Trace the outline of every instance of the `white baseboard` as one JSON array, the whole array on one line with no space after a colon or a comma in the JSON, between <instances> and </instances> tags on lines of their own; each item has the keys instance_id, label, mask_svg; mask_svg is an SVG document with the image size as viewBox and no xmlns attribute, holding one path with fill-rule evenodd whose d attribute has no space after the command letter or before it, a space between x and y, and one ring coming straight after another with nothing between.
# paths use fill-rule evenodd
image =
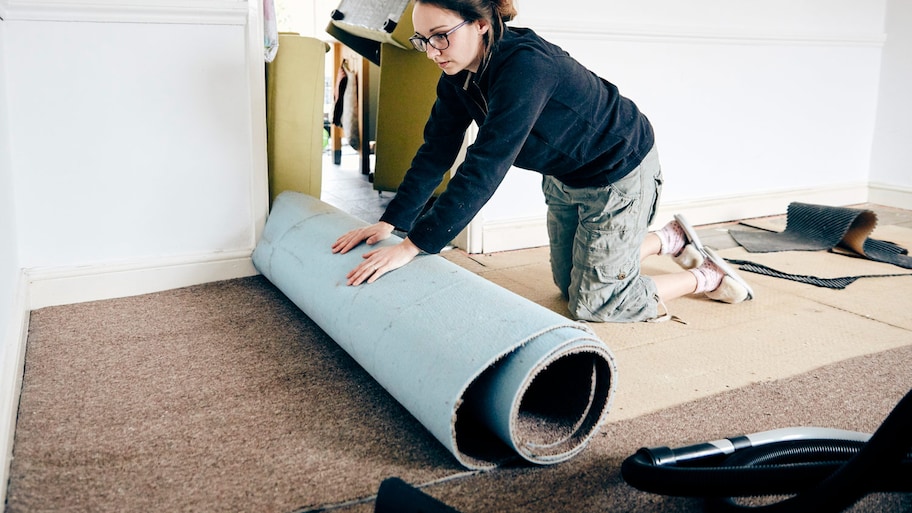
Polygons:
<instances>
[{"instance_id":1,"label":"white baseboard","mask_svg":"<svg viewBox=\"0 0 912 513\"><path fill-rule=\"evenodd\" d=\"M251 261L251 250L187 257L148 260L119 264L108 264L60 269L26 269L29 302L28 307L32 310L52 306L138 295L211 282L250 276L258 274Z\"/></svg>"},{"instance_id":2,"label":"white baseboard","mask_svg":"<svg viewBox=\"0 0 912 513\"><path fill-rule=\"evenodd\" d=\"M895 186L878 183L871 183L869 187L870 191L869 194L868 202L881 205L905 209L912 210L912 188Z\"/></svg>"},{"instance_id":3,"label":"white baseboard","mask_svg":"<svg viewBox=\"0 0 912 513\"><path fill-rule=\"evenodd\" d=\"M503 221L487 221L482 224L481 253L488 253L542 246L547 246L549 242L545 217L541 216Z\"/></svg>"},{"instance_id":4,"label":"white baseboard","mask_svg":"<svg viewBox=\"0 0 912 513\"><path fill-rule=\"evenodd\" d=\"M711 224L760 217L785 214L790 203L795 202L835 206L843 206L868 202L868 184L860 183L833 187L796 189L710 199L700 201L668 202L661 204L655 218L653 228L660 227L673 218L674 214L683 214L692 225Z\"/></svg>"},{"instance_id":5,"label":"white baseboard","mask_svg":"<svg viewBox=\"0 0 912 513\"><path fill-rule=\"evenodd\" d=\"M674 214L683 214L692 225L711 224L743 219L785 214L790 203L797 202L837 206L852 205L870 201L885 205L912 209L912 191L899 191L894 188L883 187L878 194L881 201L871 200L868 184L853 184L837 187L780 191L744 196L734 196L682 202L663 202L659 207L652 229L660 227L673 218ZM544 214L536 217L496 221L485 221L480 225L482 242L480 250L473 248L469 252L484 253L514 250L549 245Z\"/></svg>"},{"instance_id":6,"label":"white baseboard","mask_svg":"<svg viewBox=\"0 0 912 513\"><path fill-rule=\"evenodd\" d=\"M13 295L13 311L10 317L10 326L8 331L0 341L0 387L0 450L2 450L2 467L0 467L0 504L5 504L12 460L12 455L24 366L29 317L26 276L23 272Z\"/></svg>"}]
</instances>

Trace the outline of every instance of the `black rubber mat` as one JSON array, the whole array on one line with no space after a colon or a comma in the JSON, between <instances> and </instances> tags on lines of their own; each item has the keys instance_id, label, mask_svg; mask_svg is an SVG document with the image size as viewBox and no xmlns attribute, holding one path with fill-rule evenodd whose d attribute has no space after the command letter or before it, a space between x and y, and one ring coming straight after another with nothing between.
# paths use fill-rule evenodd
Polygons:
<instances>
[{"instance_id":1,"label":"black rubber mat","mask_svg":"<svg viewBox=\"0 0 912 513\"><path fill-rule=\"evenodd\" d=\"M751 272L768 276L786 279L819 287L841 290L845 288L861 278L875 278L905 276L912 276L912 273L908 273L877 275L865 275L841 277L829 278L823 278L807 275L802 275L783 272L761 264L744 260L732 259L725 259L731 263L737 265L740 270Z\"/></svg>"},{"instance_id":2,"label":"black rubber mat","mask_svg":"<svg viewBox=\"0 0 912 513\"><path fill-rule=\"evenodd\" d=\"M831 250L838 248L846 250L871 260L893 264L908 269L912 269L912 258L908 254L908 250L893 243L869 238L877 223L877 215L873 211L793 202L788 207L785 231L779 232L758 232L733 230L729 233L738 243L748 251L757 253L799 250L807 251Z\"/></svg>"}]
</instances>

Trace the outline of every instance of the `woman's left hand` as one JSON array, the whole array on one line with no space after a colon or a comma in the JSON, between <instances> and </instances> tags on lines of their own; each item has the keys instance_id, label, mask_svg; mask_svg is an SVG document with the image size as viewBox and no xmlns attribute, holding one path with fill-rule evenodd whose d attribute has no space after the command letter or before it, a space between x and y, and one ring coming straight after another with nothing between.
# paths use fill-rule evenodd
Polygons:
<instances>
[{"instance_id":1,"label":"woman's left hand","mask_svg":"<svg viewBox=\"0 0 912 513\"><path fill-rule=\"evenodd\" d=\"M395 245L378 248L362 254L364 261L347 274L348 285L356 286L365 282L372 283L386 273L399 268L409 263L421 252L407 237L401 242Z\"/></svg>"}]
</instances>

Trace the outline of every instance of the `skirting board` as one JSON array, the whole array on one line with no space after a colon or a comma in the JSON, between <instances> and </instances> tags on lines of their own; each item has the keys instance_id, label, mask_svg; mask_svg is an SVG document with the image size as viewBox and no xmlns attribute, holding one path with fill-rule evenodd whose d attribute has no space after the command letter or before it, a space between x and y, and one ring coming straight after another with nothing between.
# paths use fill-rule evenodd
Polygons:
<instances>
[{"instance_id":1,"label":"skirting board","mask_svg":"<svg viewBox=\"0 0 912 513\"><path fill-rule=\"evenodd\" d=\"M102 265L61 269L26 269L29 310L52 306L138 295L211 282L250 276L258 274L250 258L252 249L234 252L190 257L160 259L112 265Z\"/></svg>"},{"instance_id":2,"label":"skirting board","mask_svg":"<svg viewBox=\"0 0 912 513\"><path fill-rule=\"evenodd\" d=\"M785 214L789 204L795 201L814 204L842 206L868 202L869 193L868 185L863 183L840 186L788 190L694 201L666 202L660 205L652 229L660 228L676 214L683 214L692 225L704 225L765 216Z\"/></svg>"},{"instance_id":3,"label":"skirting board","mask_svg":"<svg viewBox=\"0 0 912 513\"><path fill-rule=\"evenodd\" d=\"M880 205L912 210L912 188L908 187L900 187L877 183L872 182L869 186L869 193L868 202Z\"/></svg>"},{"instance_id":4,"label":"skirting board","mask_svg":"<svg viewBox=\"0 0 912 513\"><path fill-rule=\"evenodd\" d=\"M666 202L660 205L652 229L658 229L677 214L683 214L691 224L700 225L719 223L742 219L785 214L790 203L796 201L826 205L843 206L869 202L900 208L912 209L912 190L880 185L857 184L838 187L807 189L798 189L745 196L718 198L681 202ZM471 238L464 235L455 241L456 246L470 253L488 253L521 249L548 245L548 239L545 218L542 216L474 223L470 227Z\"/></svg>"},{"instance_id":5,"label":"skirting board","mask_svg":"<svg viewBox=\"0 0 912 513\"><path fill-rule=\"evenodd\" d=\"M547 246L549 242L545 217L541 216L501 221L488 221L483 223L480 238L481 246L477 252L463 247L469 253L491 253L543 246Z\"/></svg>"}]
</instances>

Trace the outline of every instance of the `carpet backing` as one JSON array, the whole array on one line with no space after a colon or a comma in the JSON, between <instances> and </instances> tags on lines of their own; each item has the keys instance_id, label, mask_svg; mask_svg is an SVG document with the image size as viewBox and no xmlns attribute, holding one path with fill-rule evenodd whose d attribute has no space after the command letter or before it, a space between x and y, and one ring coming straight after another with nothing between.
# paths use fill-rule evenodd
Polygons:
<instances>
[{"instance_id":1,"label":"carpet backing","mask_svg":"<svg viewBox=\"0 0 912 513\"><path fill-rule=\"evenodd\" d=\"M349 287L345 275L361 261L364 252L399 241L395 236L372 247L364 244L345 254L333 254L329 248L340 235L367 224L313 197L287 191L276 198L261 239L252 257L257 269L293 301L407 409L467 468L486 468L517 455L533 463L548 464L566 460L581 451L609 412L616 372L611 351L591 330L520 296L487 281L438 256L425 255L369 285Z\"/></svg>"}]
</instances>

